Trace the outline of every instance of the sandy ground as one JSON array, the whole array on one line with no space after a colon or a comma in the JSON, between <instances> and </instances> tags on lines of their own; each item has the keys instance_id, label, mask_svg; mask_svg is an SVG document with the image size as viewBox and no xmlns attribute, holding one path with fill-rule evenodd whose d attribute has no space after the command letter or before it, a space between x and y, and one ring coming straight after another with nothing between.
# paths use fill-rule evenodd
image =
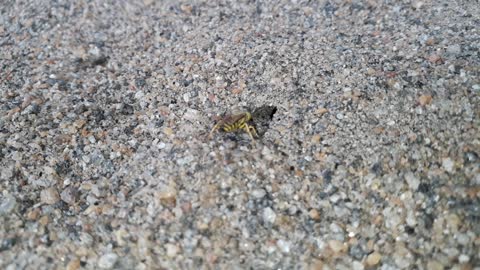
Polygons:
<instances>
[{"instance_id":1,"label":"sandy ground","mask_svg":"<svg viewBox=\"0 0 480 270\"><path fill-rule=\"evenodd\" d=\"M480 7L477 1L359 1L189 1L61 1L0 1L0 269L451 269L480 270ZM252 143L245 132L207 134L221 115L252 111L263 106L273 106L277 109L272 119L255 116L249 123L256 126L261 136Z\"/></svg>"}]
</instances>

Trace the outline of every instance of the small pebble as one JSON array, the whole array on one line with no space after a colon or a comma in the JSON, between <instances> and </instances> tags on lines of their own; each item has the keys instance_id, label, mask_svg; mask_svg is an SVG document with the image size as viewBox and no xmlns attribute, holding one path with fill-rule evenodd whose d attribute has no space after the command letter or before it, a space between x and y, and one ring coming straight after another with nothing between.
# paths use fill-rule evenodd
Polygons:
<instances>
[{"instance_id":1,"label":"small pebble","mask_svg":"<svg viewBox=\"0 0 480 270\"><path fill-rule=\"evenodd\" d=\"M60 196L61 200L69 204L74 204L77 198L77 191L72 187L67 187L61 192Z\"/></svg>"},{"instance_id":2,"label":"small pebble","mask_svg":"<svg viewBox=\"0 0 480 270\"><path fill-rule=\"evenodd\" d=\"M280 250L281 251L284 253L289 253L290 251L290 244L291 246L290 242L289 242L281 239L277 241L277 246Z\"/></svg>"},{"instance_id":3,"label":"small pebble","mask_svg":"<svg viewBox=\"0 0 480 270\"><path fill-rule=\"evenodd\" d=\"M118 255L114 253L107 253L100 257L98 261L98 267L104 269L112 269L117 261L118 259Z\"/></svg>"},{"instance_id":4,"label":"small pebble","mask_svg":"<svg viewBox=\"0 0 480 270\"><path fill-rule=\"evenodd\" d=\"M470 261L470 257L468 255L462 254L458 257L459 262L462 263L466 263Z\"/></svg>"},{"instance_id":5,"label":"small pebble","mask_svg":"<svg viewBox=\"0 0 480 270\"><path fill-rule=\"evenodd\" d=\"M427 262L427 269L430 270L444 270L444 266L439 262L435 260L431 260Z\"/></svg>"},{"instance_id":6,"label":"small pebble","mask_svg":"<svg viewBox=\"0 0 480 270\"><path fill-rule=\"evenodd\" d=\"M188 103L190 100L190 94L189 93L185 93L183 96L183 99L185 103Z\"/></svg>"},{"instance_id":7,"label":"small pebble","mask_svg":"<svg viewBox=\"0 0 480 270\"><path fill-rule=\"evenodd\" d=\"M436 54L434 54L428 57L428 61L433 64L441 64L443 60L444 59L440 58L442 57Z\"/></svg>"},{"instance_id":8,"label":"small pebble","mask_svg":"<svg viewBox=\"0 0 480 270\"><path fill-rule=\"evenodd\" d=\"M432 96L430 95L421 95L418 100L418 101L421 106L425 106L430 104L432 101Z\"/></svg>"},{"instance_id":9,"label":"small pebble","mask_svg":"<svg viewBox=\"0 0 480 270\"><path fill-rule=\"evenodd\" d=\"M194 109L188 108L184 115L184 119L189 120L187 121L193 122L198 121L200 118L200 112Z\"/></svg>"},{"instance_id":10,"label":"small pebble","mask_svg":"<svg viewBox=\"0 0 480 270\"><path fill-rule=\"evenodd\" d=\"M416 1L412 1L411 4L413 8L417 9L421 9L423 7L424 3L423 1L415 0Z\"/></svg>"},{"instance_id":11,"label":"small pebble","mask_svg":"<svg viewBox=\"0 0 480 270\"><path fill-rule=\"evenodd\" d=\"M455 55L455 56L461 53L461 46L458 44L452 44L447 47L446 51L448 54Z\"/></svg>"},{"instance_id":12,"label":"small pebble","mask_svg":"<svg viewBox=\"0 0 480 270\"><path fill-rule=\"evenodd\" d=\"M325 108L321 107L322 108L318 108L315 112L318 116L321 116L328 112L329 111Z\"/></svg>"},{"instance_id":13,"label":"small pebble","mask_svg":"<svg viewBox=\"0 0 480 270\"><path fill-rule=\"evenodd\" d=\"M174 132L172 128L166 127L163 129L164 134L168 136L174 135L173 134Z\"/></svg>"},{"instance_id":14,"label":"small pebble","mask_svg":"<svg viewBox=\"0 0 480 270\"><path fill-rule=\"evenodd\" d=\"M343 243L337 240L332 240L328 241L328 244L331 249L334 253L339 253L343 251L346 247Z\"/></svg>"},{"instance_id":15,"label":"small pebble","mask_svg":"<svg viewBox=\"0 0 480 270\"><path fill-rule=\"evenodd\" d=\"M35 221L39 217L40 211L38 208L34 208L36 209L32 209L27 212L27 220L31 221Z\"/></svg>"},{"instance_id":16,"label":"small pebble","mask_svg":"<svg viewBox=\"0 0 480 270\"><path fill-rule=\"evenodd\" d=\"M320 260L316 259L315 258L311 264L310 263L309 269L312 270L323 270L324 268L324 262Z\"/></svg>"},{"instance_id":17,"label":"small pebble","mask_svg":"<svg viewBox=\"0 0 480 270\"><path fill-rule=\"evenodd\" d=\"M50 187L41 191L40 198L41 196L41 202L49 205L57 203L60 199L60 197L57 191L54 187Z\"/></svg>"},{"instance_id":18,"label":"small pebble","mask_svg":"<svg viewBox=\"0 0 480 270\"><path fill-rule=\"evenodd\" d=\"M41 217L38 221L38 223L44 226L48 225L50 221L50 219L48 215L45 215Z\"/></svg>"},{"instance_id":19,"label":"small pebble","mask_svg":"<svg viewBox=\"0 0 480 270\"><path fill-rule=\"evenodd\" d=\"M314 144L318 144L321 140L321 135L317 134L315 135L313 135L311 139L311 142Z\"/></svg>"},{"instance_id":20,"label":"small pebble","mask_svg":"<svg viewBox=\"0 0 480 270\"><path fill-rule=\"evenodd\" d=\"M137 91L135 94L135 99L142 99L145 95L143 91Z\"/></svg>"},{"instance_id":21,"label":"small pebble","mask_svg":"<svg viewBox=\"0 0 480 270\"><path fill-rule=\"evenodd\" d=\"M319 221L321 217L319 211L315 209L311 209L309 212L309 214L310 218L311 218L316 221Z\"/></svg>"},{"instance_id":22,"label":"small pebble","mask_svg":"<svg viewBox=\"0 0 480 270\"><path fill-rule=\"evenodd\" d=\"M404 177L408 185L411 190L417 190L417 189L420 184L420 180L411 172L407 172Z\"/></svg>"},{"instance_id":23,"label":"small pebble","mask_svg":"<svg viewBox=\"0 0 480 270\"><path fill-rule=\"evenodd\" d=\"M364 266L361 262L357 261L353 261L352 265L352 269L355 270L364 270Z\"/></svg>"},{"instance_id":24,"label":"small pebble","mask_svg":"<svg viewBox=\"0 0 480 270\"><path fill-rule=\"evenodd\" d=\"M176 256L179 250L178 249L177 245L171 244L167 244L165 245L166 251L166 253L168 257L172 257L171 258Z\"/></svg>"},{"instance_id":25,"label":"small pebble","mask_svg":"<svg viewBox=\"0 0 480 270\"><path fill-rule=\"evenodd\" d=\"M66 267L66 270L76 270L80 268L80 260L77 258L73 258L75 259L70 260Z\"/></svg>"},{"instance_id":26,"label":"small pebble","mask_svg":"<svg viewBox=\"0 0 480 270\"><path fill-rule=\"evenodd\" d=\"M266 191L263 189L256 189L251 193L254 198L259 199L263 198L266 194Z\"/></svg>"},{"instance_id":27,"label":"small pebble","mask_svg":"<svg viewBox=\"0 0 480 270\"><path fill-rule=\"evenodd\" d=\"M377 265L380 261L381 260L381 256L380 253L376 252L373 252L367 256L366 262L368 266L373 266Z\"/></svg>"},{"instance_id":28,"label":"small pebble","mask_svg":"<svg viewBox=\"0 0 480 270\"><path fill-rule=\"evenodd\" d=\"M276 213L269 207L265 208L264 207L263 214L263 218L264 222L268 224L272 224L275 223L276 217Z\"/></svg>"},{"instance_id":29,"label":"small pebble","mask_svg":"<svg viewBox=\"0 0 480 270\"><path fill-rule=\"evenodd\" d=\"M454 169L454 165L455 165L452 159L448 158L444 158L442 161L442 166L446 172L452 173Z\"/></svg>"},{"instance_id":30,"label":"small pebble","mask_svg":"<svg viewBox=\"0 0 480 270\"><path fill-rule=\"evenodd\" d=\"M7 194L9 195L4 196L0 202L0 215L3 215L11 213L15 208L17 204L15 197L11 196L13 195Z\"/></svg>"},{"instance_id":31,"label":"small pebble","mask_svg":"<svg viewBox=\"0 0 480 270\"><path fill-rule=\"evenodd\" d=\"M175 189L171 187L166 187L161 191L157 193L157 197L163 205L171 207L176 205L177 195L177 193Z\"/></svg>"}]
</instances>

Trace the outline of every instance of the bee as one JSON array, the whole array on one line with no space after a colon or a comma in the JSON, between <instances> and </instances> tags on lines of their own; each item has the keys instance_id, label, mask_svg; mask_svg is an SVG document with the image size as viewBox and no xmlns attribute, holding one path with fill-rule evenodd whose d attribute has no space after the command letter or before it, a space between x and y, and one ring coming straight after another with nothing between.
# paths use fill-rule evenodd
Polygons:
<instances>
[{"instance_id":1,"label":"bee","mask_svg":"<svg viewBox=\"0 0 480 270\"><path fill-rule=\"evenodd\" d=\"M245 131L249 136L253 143L254 139L253 135L259 137L253 123L252 114L248 112L245 112L231 115L227 115L220 120L215 125L212 129L209 135L210 139L215 131L219 130L225 132L234 132L240 130Z\"/></svg>"}]
</instances>

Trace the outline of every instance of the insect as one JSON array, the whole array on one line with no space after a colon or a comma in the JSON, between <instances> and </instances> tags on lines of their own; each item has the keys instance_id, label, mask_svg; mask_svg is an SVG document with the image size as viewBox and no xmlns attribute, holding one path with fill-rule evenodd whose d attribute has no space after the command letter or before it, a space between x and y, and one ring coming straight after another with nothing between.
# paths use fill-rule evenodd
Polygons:
<instances>
[{"instance_id":1,"label":"insect","mask_svg":"<svg viewBox=\"0 0 480 270\"><path fill-rule=\"evenodd\" d=\"M239 130L243 130L248 134L252 141L254 141L253 135L258 136L257 132L252 122L252 115L248 112L241 113L232 115L228 115L222 118L212 129L209 135L210 139L212 137L214 132L218 130L225 132L234 132Z\"/></svg>"}]
</instances>

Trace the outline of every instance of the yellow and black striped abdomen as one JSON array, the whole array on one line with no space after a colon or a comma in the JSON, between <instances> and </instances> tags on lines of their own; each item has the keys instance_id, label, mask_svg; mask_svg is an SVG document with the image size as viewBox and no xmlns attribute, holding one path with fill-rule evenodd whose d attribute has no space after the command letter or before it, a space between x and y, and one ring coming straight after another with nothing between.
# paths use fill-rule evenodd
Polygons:
<instances>
[{"instance_id":1,"label":"yellow and black striped abdomen","mask_svg":"<svg viewBox=\"0 0 480 270\"><path fill-rule=\"evenodd\" d=\"M239 129L243 129L245 126L245 122L243 121L241 122L236 122L232 124L224 124L223 127L223 131L227 132L231 132Z\"/></svg>"},{"instance_id":2,"label":"yellow and black striped abdomen","mask_svg":"<svg viewBox=\"0 0 480 270\"><path fill-rule=\"evenodd\" d=\"M236 115L229 117L225 119L224 120L220 128L225 132L232 132L240 129L244 129L248 121L251 120L251 114L249 113L245 113L237 115Z\"/></svg>"}]
</instances>

